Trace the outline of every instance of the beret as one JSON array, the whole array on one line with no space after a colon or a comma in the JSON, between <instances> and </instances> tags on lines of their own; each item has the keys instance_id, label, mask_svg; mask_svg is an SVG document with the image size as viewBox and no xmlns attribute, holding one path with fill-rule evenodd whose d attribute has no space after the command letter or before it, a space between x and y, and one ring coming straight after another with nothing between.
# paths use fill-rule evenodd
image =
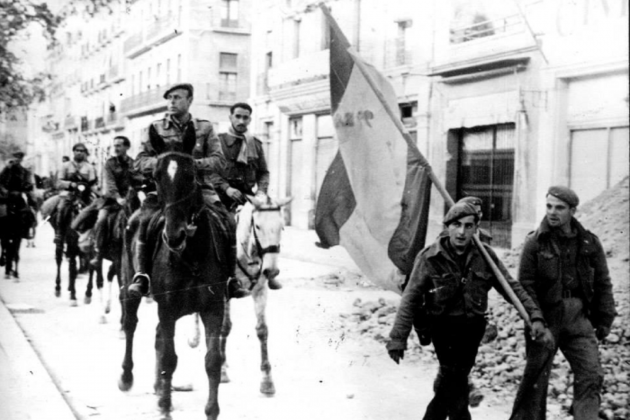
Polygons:
<instances>
[{"instance_id":1,"label":"beret","mask_svg":"<svg viewBox=\"0 0 630 420\"><path fill-rule=\"evenodd\" d=\"M464 202L472 204L477 206L481 206L483 202L480 198L472 196L468 196L460 199L458 202Z\"/></svg>"},{"instance_id":2,"label":"beret","mask_svg":"<svg viewBox=\"0 0 630 420\"><path fill-rule=\"evenodd\" d=\"M567 187L563 186L551 186L548 191L546 195L551 195L567 203L571 207L577 207L579 203L579 199L576 193L571 189Z\"/></svg>"},{"instance_id":3,"label":"beret","mask_svg":"<svg viewBox=\"0 0 630 420\"><path fill-rule=\"evenodd\" d=\"M174 90L178 89L182 89L188 91L190 97L194 96L193 95L194 90L192 85L188 83L179 83L173 85L166 90L163 96L164 99L167 99L168 94Z\"/></svg>"},{"instance_id":4,"label":"beret","mask_svg":"<svg viewBox=\"0 0 630 420\"><path fill-rule=\"evenodd\" d=\"M443 220L443 224L447 226L453 222L467 216L475 216L476 223L479 219L479 214L476 208L471 203L459 201L451 207L445 216Z\"/></svg>"},{"instance_id":5,"label":"beret","mask_svg":"<svg viewBox=\"0 0 630 420\"><path fill-rule=\"evenodd\" d=\"M84 143L81 142L77 143L72 147L72 149L73 153L77 148L83 148L86 152L86 154L89 154L89 152L87 148Z\"/></svg>"}]
</instances>

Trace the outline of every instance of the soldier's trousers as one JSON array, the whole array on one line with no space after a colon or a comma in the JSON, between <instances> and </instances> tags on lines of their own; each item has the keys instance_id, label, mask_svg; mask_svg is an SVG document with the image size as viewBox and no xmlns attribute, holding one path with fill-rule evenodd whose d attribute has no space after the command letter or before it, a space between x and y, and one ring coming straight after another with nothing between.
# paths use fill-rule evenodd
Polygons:
<instances>
[{"instance_id":1,"label":"soldier's trousers","mask_svg":"<svg viewBox=\"0 0 630 420\"><path fill-rule=\"evenodd\" d=\"M469 402L468 376L474 364L478 349L485 330L486 320L480 316L471 318L464 316L444 316L430 318L431 337L440 366L440 381L436 384L434 397L428 406L423 420L470 420L471 416L468 408Z\"/></svg>"},{"instance_id":2,"label":"soldier's trousers","mask_svg":"<svg viewBox=\"0 0 630 420\"><path fill-rule=\"evenodd\" d=\"M524 373L514 404L511 420L546 420L546 403L549 379L554 357L559 347L569 363L574 374L574 398L572 406L573 417L577 420L593 420L598 418L601 385L603 380L603 373L599 360L597 340L591 323L586 316L581 298L566 298L551 311L545 311L545 319L554 337L555 348L547 348L542 344L535 342L526 333L527 362Z\"/></svg>"}]
</instances>

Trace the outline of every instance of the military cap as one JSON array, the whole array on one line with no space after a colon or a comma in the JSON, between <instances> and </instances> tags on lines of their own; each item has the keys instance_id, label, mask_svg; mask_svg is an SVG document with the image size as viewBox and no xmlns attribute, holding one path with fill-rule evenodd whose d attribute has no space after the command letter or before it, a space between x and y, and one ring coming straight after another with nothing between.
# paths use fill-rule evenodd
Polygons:
<instances>
[{"instance_id":1,"label":"military cap","mask_svg":"<svg viewBox=\"0 0 630 420\"><path fill-rule=\"evenodd\" d=\"M84 143L81 142L77 143L71 148L74 153L75 149L80 148L84 149L86 152L86 154L89 154L89 152L87 148Z\"/></svg>"},{"instance_id":2,"label":"military cap","mask_svg":"<svg viewBox=\"0 0 630 420\"><path fill-rule=\"evenodd\" d=\"M460 199L458 202L464 202L469 203L476 206L481 206L483 202L480 198L472 196L468 196Z\"/></svg>"},{"instance_id":3,"label":"military cap","mask_svg":"<svg viewBox=\"0 0 630 420\"><path fill-rule=\"evenodd\" d=\"M445 216L443 220L443 224L447 226L456 221L464 217L469 216L475 216L475 222L479 222L479 214L476 208L471 203L459 201L451 207Z\"/></svg>"},{"instance_id":4,"label":"military cap","mask_svg":"<svg viewBox=\"0 0 630 420\"><path fill-rule=\"evenodd\" d=\"M551 186L548 191L546 195L551 195L567 203L571 207L577 207L579 203L579 199L576 193L571 189L567 187L563 186Z\"/></svg>"},{"instance_id":5,"label":"military cap","mask_svg":"<svg viewBox=\"0 0 630 420\"><path fill-rule=\"evenodd\" d=\"M164 99L167 99L168 94L177 89L182 89L187 91L189 95L189 97L193 97L193 94L194 90L192 85L188 83L177 83L168 88L165 92L163 96Z\"/></svg>"}]
</instances>

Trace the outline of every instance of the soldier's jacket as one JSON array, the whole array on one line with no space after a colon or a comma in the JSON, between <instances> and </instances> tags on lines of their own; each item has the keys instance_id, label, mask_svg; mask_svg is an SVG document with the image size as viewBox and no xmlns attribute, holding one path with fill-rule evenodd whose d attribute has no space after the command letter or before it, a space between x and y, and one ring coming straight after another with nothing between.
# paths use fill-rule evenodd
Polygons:
<instances>
[{"instance_id":1,"label":"soldier's jacket","mask_svg":"<svg viewBox=\"0 0 630 420\"><path fill-rule=\"evenodd\" d=\"M597 236L584 228L574 217L571 221L571 226L577 233L578 248L576 262L576 269L579 285L580 294L587 309L587 315L595 328L601 326L610 327L616 314L612 289L611 281L603 248ZM538 229L527 236L521 256L518 274L518 279L528 293L545 312L562 301L562 277L558 246L553 239L552 231L545 217Z\"/></svg>"},{"instance_id":2,"label":"soldier's jacket","mask_svg":"<svg viewBox=\"0 0 630 420\"><path fill-rule=\"evenodd\" d=\"M212 124L206 120L191 118L187 124L193 124L196 135L196 144L193 150L192 155L196 162L202 184L213 191L221 181L221 175L225 166L225 159L219 141L214 132ZM179 151L183 142L183 135L185 131L185 126L179 126L169 115L151 123L158 133L168 145L175 145ZM138 154L134 163L134 168L144 174L152 173L156 166L158 155L150 143L147 129L144 135L142 151Z\"/></svg>"},{"instance_id":3,"label":"soldier's jacket","mask_svg":"<svg viewBox=\"0 0 630 420\"><path fill-rule=\"evenodd\" d=\"M0 174L0 191L3 196L10 192L27 192L32 190L34 185L34 179L31 172L18 163L7 165Z\"/></svg>"},{"instance_id":4,"label":"soldier's jacket","mask_svg":"<svg viewBox=\"0 0 630 420\"><path fill-rule=\"evenodd\" d=\"M450 237L440 237L417 255L409 283L405 289L398 309L394 325L390 333L391 341L388 345L388 349L404 349L417 311L424 310L429 318L439 316L463 316L471 317L484 316L488 306L488 293L493 286L507 301L511 302L496 277L478 249L473 246L468 251L465 267L463 272L446 247ZM515 281L490 247L484 244L485 248L528 313L532 321L538 319L543 320L543 315L539 307L526 292L519 282Z\"/></svg>"},{"instance_id":5,"label":"soldier's jacket","mask_svg":"<svg viewBox=\"0 0 630 420\"><path fill-rule=\"evenodd\" d=\"M57 175L57 188L60 190L67 190L72 182L79 182L94 183L96 180L96 171L93 165L86 161L83 161L79 163L73 160L64 163L59 171Z\"/></svg>"},{"instance_id":6,"label":"soldier's jacket","mask_svg":"<svg viewBox=\"0 0 630 420\"><path fill-rule=\"evenodd\" d=\"M261 141L255 137L251 137L251 141L247 143L241 138L232 135L228 133L220 133L219 137L224 155L226 159L226 165L223 178L218 187L220 191L225 192L228 187L236 188L243 193L252 194L255 186L257 187L257 191L261 191L267 193L269 182L269 173ZM249 149L248 152L247 165L243 162L238 161L239 152L245 143Z\"/></svg>"},{"instance_id":7,"label":"soldier's jacket","mask_svg":"<svg viewBox=\"0 0 630 420\"><path fill-rule=\"evenodd\" d=\"M115 156L109 158L105 163L103 175L104 197L116 200L125 196L131 184L131 178L133 170L134 159L126 155L122 161L118 159L119 158Z\"/></svg>"}]
</instances>

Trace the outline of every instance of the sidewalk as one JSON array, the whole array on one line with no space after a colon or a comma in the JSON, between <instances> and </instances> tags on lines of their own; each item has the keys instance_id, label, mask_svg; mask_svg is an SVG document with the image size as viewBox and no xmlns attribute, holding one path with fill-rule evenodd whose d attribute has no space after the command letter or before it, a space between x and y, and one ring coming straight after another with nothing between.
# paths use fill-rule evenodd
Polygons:
<instances>
[{"instance_id":1,"label":"sidewalk","mask_svg":"<svg viewBox=\"0 0 630 420\"><path fill-rule=\"evenodd\" d=\"M0 418L14 420L38 419L72 420L77 419L55 385L52 379L28 341L26 337L0 296L0 412Z\"/></svg>"}]
</instances>

